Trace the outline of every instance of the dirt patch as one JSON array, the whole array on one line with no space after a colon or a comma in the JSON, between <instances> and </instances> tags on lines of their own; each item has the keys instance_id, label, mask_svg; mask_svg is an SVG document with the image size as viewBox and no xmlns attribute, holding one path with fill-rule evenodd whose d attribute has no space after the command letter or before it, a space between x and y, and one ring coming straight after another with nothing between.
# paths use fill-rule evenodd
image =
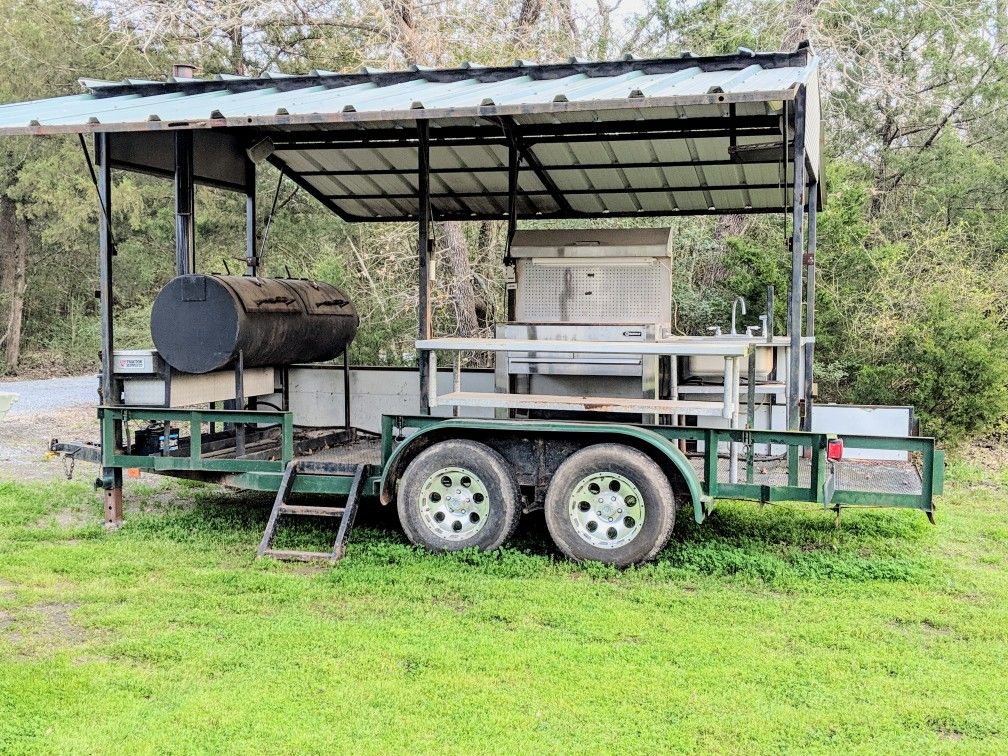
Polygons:
<instances>
[{"instance_id":1,"label":"dirt patch","mask_svg":"<svg viewBox=\"0 0 1008 756\"><path fill-rule=\"evenodd\" d=\"M964 737L963 733L953 730L948 730L940 727L936 732L940 737L956 742L962 741Z\"/></svg>"},{"instance_id":2,"label":"dirt patch","mask_svg":"<svg viewBox=\"0 0 1008 756\"><path fill-rule=\"evenodd\" d=\"M44 516L37 521L37 526L41 528L46 528L56 526L62 528L77 528L94 524L101 521L92 513L81 509L66 509L55 513L51 513Z\"/></svg>"},{"instance_id":3,"label":"dirt patch","mask_svg":"<svg viewBox=\"0 0 1008 756\"><path fill-rule=\"evenodd\" d=\"M139 478L126 480L124 487L126 491L124 498L125 515L141 513L148 514L155 514L170 511L181 511L194 509L198 504L195 496L186 494L179 484L171 478L164 476L156 476L152 474L145 474ZM141 481L149 485L157 485L162 487L152 492L147 492L142 496L138 497L129 495L130 488L134 481Z\"/></svg>"},{"instance_id":4,"label":"dirt patch","mask_svg":"<svg viewBox=\"0 0 1008 756\"><path fill-rule=\"evenodd\" d=\"M94 408L78 407L51 413L7 416L0 424L0 479L40 481L66 480L66 468L59 458L50 458L47 452L52 438L97 442L99 438L99 428ZM77 462L74 466L74 478L88 480L96 476L98 466Z\"/></svg>"},{"instance_id":5,"label":"dirt patch","mask_svg":"<svg viewBox=\"0 0 1008 756\"><path fill-rule=\"evenodd\" d=\"M941 624L926 618L919 623L921 628L927 632L932 634L943 635L950 635L954 632L949 626Z\"/></svg>"},{"instance_id":6,"label":"dirt patch","mask_svg":"<svg viewBox=\"0 0 1008 756\"><path fill-rule=\"evenodd\" d=\"M48 646L59 647L69 645L75 645L83 642L87 639L84 631L72 622L70 616L71 612L79 606L76 604L55 602L36 605L32 610L42 618L41 631L38 638Z\"/></svg>"},{"instance_id":7,"label":"dirt patch","mask_svg":"<svg viewBox=\"0 0 1008 756\"><path fill-rule=\"evenodd\" d=\"M898 618L889 623L891 627L908 635L919 637L922 635L926 637L930 636L934 637L949 636L954 634L953 628L935 621L929 618L918 620Z\"/></svg>"},{"instance_id":8,"label":"dirt patch","mask_svg":"<svg viewBox=\"0 0 1008 756\"><path fill-rule=\"evenodd\" d=\"M977 438L970 444L957 450L957 455L964 461L995 471L1003 470L1005 454L1008 450L1008 440L1000 437Z\"/></svg>"},{"instance_id":9,"label":"dirt patch","mask_svg":"<svg viewBox=\"0 0 1008 756\"><path fill-rule=\"evenodd\" d=\"M6 640L15 645L20 653L27 656L37 656L80 645L88 641L88 634L71 620L71 614L79 605L74 603L56 602L46 602L27 607L17 612L11 611L0 612L0 632Z\"/></svg>"}]
</instances>

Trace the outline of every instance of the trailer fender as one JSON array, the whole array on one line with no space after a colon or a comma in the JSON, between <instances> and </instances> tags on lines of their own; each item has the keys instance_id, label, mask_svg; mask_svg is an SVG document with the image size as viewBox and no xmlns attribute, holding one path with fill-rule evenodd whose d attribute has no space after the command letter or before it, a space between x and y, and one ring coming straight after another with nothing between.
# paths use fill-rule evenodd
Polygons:
<instances>
[{"instance_id":1,"label":"trailer fender","mask_svg":"<svg viewBox=\"0 0 1008 756\"><path fill-rule=\"evenodd\" d=\"M383 468L379 492L381 503L387 505L393 501L398 481L407 464L421 451L429 445L448 438L465 438L477 440L488 435L578 435L590 443L596 443L620 441L648 453L669 474L673 484L675 472L681 478L690 497L696 522L702 522L709 509L699 478L688 460L672 441L644 427L626 424L552 421L449 419L419 429L394 449Z\"/></svg>"}]
</instances>

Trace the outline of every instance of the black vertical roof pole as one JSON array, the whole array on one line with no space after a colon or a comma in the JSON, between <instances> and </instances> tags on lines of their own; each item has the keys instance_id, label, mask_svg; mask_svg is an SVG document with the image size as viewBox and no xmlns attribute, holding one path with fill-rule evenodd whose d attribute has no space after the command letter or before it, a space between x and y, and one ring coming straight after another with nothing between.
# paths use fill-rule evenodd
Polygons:
<instances>
[{"instance_id":1,"label":"black vertical roof pole","mask_svg":"<svg viewBox=\"0 0 1008 756\"><path fill-rule=\"evenodd\" d=\"M109 148L109 134L105 132L97 132L94 139L95 159L99 205L99 285L101 336L101 403L105 406L112 406L118 404L114 390L112 374L114 337L112 308L113 296L113 259L114 249L111 216L111 172Z\"/></svg>"},{"instance_id":2,"label":"black vertical roof pole","mask_svg":"<svg viewBox=\"0 0 1008 756\"><path fill-rule=\"evenodd\" d=\"M803 420L803 430L811 432L812 416L813 361L814 351L816 282L816 239L818 180L816 179L809 184L807 248L804 261L805 265L806 291L805 334L808 340L804 352L804 387L805 409Z\"/></svg>"},{"instance_id":3,"label":"black vertical roof pole","mask_svg":"<svg viewBox=\"0 0 1008 756\"><path fill-rule=\"evenodd\" d=\"M431 213L430 198L429 121L422 119L417 121L418 140L417 151L418 179L418 244L417 248L419 277L418 286L418 339L432 339L432 313L430 297L431 289L431 242L430 231ZM430 376L428 356L427 350L418 350L420 389L420 412L425 415L430 415L429 391L432 379L436 381L436 376Z\"/></svg>"},{"instance_id":4,"label":"black vertical roof pole","mask_svg":"<svg viewBox=\"0 0 1008 756\"><path fill-rule=\"evenodd\" d=\"M257 276L258 265L256 225L257 221L256 208L256 163L246 157L245 169L246 217L246 276Z\"/></svg>"},{"instance_id":5,"label":"black vertical roof pole","mask_svg":"<svg viewBox=\"0 0 1008 756\"><path fill-rule=\"evenodd\" d=\"M514 260L512 256L512 246L517 227L517 199L519 184L519 155L517 141L514 137L512 132L505 127L508 144L508 182L507 215L507 230L506 247L503 262L505 269L506 286L505 291L505 315L508 322L512 322L515 318L516 302L516 289L514 281Z\"/></svg>"},{"instance_id":6,"label":"black vertical roof pole","mask_svg":"<svg viewBox=\"0 0 1008 756\"><path fill-rule=\"evenodd\" d=\"M511 249L513 239L517 229L517 199L519 175L519 155L517 141L511 131L506 129L508 145L508 180L507 213L507 236L504 263L508 265L513 264Z\"/></svg>"},{"instance_id":7,"label":"black vertical roof pole","mask_svg":"<svg viewBox=\"0 0 1008 756\"><path fill-rule=\"evenodd\" d=\"M176 223L176 275L187 275L195 272L194 186L193 169L193 131L180 130L175 133L175 157L174 180Z\"/></svg>"},{"instance_id":8,"label":"black vertical roof pole","mask_svg":"<svg viewBox=\"0 0 1008 756\"><path fill-rule=\"evenodd\" d=\"M799 408L799 374L801 362L803 258L804 242L803 228L805 196L805 114L806 98L805 87L801 86L794 101L793 193L791 255L791 280L789 290L788 323L788 334L790 338L788 381L786 389L787 401L787 430L798 430L800 426Z\"/></svg>"}]
</instances>

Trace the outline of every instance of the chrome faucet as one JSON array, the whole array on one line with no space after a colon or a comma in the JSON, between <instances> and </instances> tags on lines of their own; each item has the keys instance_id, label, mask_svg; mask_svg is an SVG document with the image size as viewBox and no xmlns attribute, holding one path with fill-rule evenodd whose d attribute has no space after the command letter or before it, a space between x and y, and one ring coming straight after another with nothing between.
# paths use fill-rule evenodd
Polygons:
<instances>
[{"instance_id":1,"label":"chrome faucet","mask_svg":"<svg viewBox=\"0 0 1008 756\"><path fill-rule=\"evenodd\" d=\"M736 327L736 307L741 303L741 311L742 315L746 315L747 311L744 299L739 295L733 302L732 306L731 329L731 335L738 335Z\"/></svg>"}]
</instances>

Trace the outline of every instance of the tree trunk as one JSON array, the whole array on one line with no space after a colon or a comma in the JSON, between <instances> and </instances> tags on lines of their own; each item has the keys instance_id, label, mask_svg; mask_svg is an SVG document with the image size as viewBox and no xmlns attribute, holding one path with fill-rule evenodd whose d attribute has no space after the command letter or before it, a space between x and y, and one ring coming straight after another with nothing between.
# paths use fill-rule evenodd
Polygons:
<instances>
[{"instance_id":1,"label":"tree trunk","mask_svg":"<svg viewBox=\"0 0 1008 756\"><path fill-rule=\"evenodd\" d=\"M787 27L782 42L782 49L787 50L796 48L798 44L809 39L814 25L814 15L819 5L822 0L793 0L787 22ZM728 238L740 236L745 230L747 223L746 215L736 214L719 216L715 228L715 238L723 246Z\"/></svg>"},{"instance_id":2,"label":"tree trunk","mask_svg":"<svg viewBox=\"0 0 1008 756\"><path fill-rule=\"evenodd\" d=\"M246 75L246 70L244 54L244 29L243 25L239 23L230 30L231 53L233 73L240 76Z\"/></svg>"},{"instance_id":3,"label":"tree trunk","mask_svg":"<svg viewBox=\"0 0 1008 756\"><path fill-rule=\"evenodd\" d=\"M449 289L450 299L455 310L458 335L464 337L475 335L478 330L472 268L468 256L468 246L461 222L446 222L440 225L444 236L450 280ZM415 62L440 62L440 48L436 41L422 37L422 30L416 27L414 0L384 0L388 12L396 21L397 28L389 41L402 51L403 55Z\"/></svg>"},{"instance_id":4,"label":"tree trunk","mask_svg":"<svg viewBox=\"0 0 1008 756\"><path fill-rule=\"evenodd\" d=\"M5 362L8 371L15 371L19 365L21 350L24 305L27 282L26 274L29 239L27 224L23 219L17 218L14 203L5 198L0 198L0 241L8 252L8 264L7 273L4 278L5 296L9 303L5 329L0 341L5 347Z\"/></svg>"},{"instance_id":5,"label":"tree trunk","mask_svg":"<svg viewBox=\"0 0 1008 756\"><path fill-rule=\"evenodd\" d=\"M519 14L512 35L512 40L516 47L522 47L528 43L528 38L532 30L539 18L542 10L542 0L522 0L519 9Z\"/></svg>"},{"instance_id":6,"label":"tree trunk","mask_svg":"<svg viewBox=\"0 0 1008 756\"><path fill-rule=\"evenodd\" d=\"M719 215L716 221L714 234L717 241L724 247L727 239L741 236L745 230L747 223L747 219L745 215L741 214L729 214L727 215Z\"/></svg>"},{"instance_id":7,"label":"tree trunk","mask_svg":"<svg viewBox=\"0 0 1008 756\"><path fill-rule=\"evenodd\" d=\"M456 314L457 332L460 337L469 337L476 334L479 327L476 311L476 301L473 285L473 271L468 256L468 246L461 222L446 222L441 225L445 241L445 250L451 278L449 292Z\"/></svg>"},{"instance_id":8,"label":"tree trunk","mask_svg":"<svg viewBox=\"0 0 1008 756\"><path fill-rule=\"evenodd\" d=\"M809 40L814 26L814 15L819 5L822 0L794 0L788 19L788 25L782 43L783 50L795 49L799 43Z\"/></svg>"}]
</instances>

